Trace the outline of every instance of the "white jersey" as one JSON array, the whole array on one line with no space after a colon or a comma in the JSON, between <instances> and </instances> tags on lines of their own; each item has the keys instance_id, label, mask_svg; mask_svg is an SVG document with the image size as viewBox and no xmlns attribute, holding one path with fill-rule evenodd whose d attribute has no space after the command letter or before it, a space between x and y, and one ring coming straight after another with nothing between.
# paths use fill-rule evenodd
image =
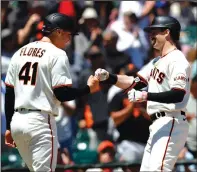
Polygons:
<instances>
[{"instance_id":1,"label":"white jersey","mask_svg":"<svg viewBox=\"0 0 197 172\"><path fill-rule=\"evenodd\" d=\"M53 93L53 89L58 87L65 86L70 86L72 83L71 76L69 72L69 62L66 53L62 50L56 47L52 44L47 42L37 41L28 44L17 51L13 56L10 63L5 81L8 86L14 87L15 95L15 109L21 108L32 109L37 109L45 111L53 114L54 115L58 115L58 106L60 103L56 98Z\"/></svg>"},{"instance_id":2,"label":"white jersey","mask_svg":"<svg viewBox=\"0 0 197 172\"><path fill-rule=\"evenodd\" d=\"M185 95L183 101L179 103L160 103L152 101L148 101L147 104L147 113L150 115L157 112L168 111L166 112L178 111L182 110L183 111L187 110L185 109L187 104L190 92L190 83L189 79L191 71L190 65L189 63L182 52L178 50L174 50L163 57L158 57L149 62L146 66L139 71L138 75L142 77L148 85L148 92L153 93L158 93L162 92L169 91L172 89L180 89L185 91Z\"/></svg>"}]
</instances>

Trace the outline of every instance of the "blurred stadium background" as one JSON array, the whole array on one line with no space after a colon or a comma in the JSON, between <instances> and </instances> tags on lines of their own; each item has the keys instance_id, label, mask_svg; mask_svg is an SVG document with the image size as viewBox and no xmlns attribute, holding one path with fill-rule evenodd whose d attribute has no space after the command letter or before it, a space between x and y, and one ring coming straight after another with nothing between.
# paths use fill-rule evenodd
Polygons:
<instances>
[{"instance_id":1,"label":"blurred stadium background","mask_svg":"<svg viewBox=\"0 0 197 172\"><path fill-rule=\"evenodd\" d=\"M192 77L191 94L187 109L187 117L190 126L190 130L187 142L179 157L174 171L196 171L197 145L196 127L197 111L196 109L197 101L197 4L195 1L140 1L86 1L82 0L74 1L63 1L59 0L41 1L33 0L35 1L1 1L1 165L2 171L28 171L25 167L24 163L16 149L6 147L4 143L4 135L6 126L4 110L4 102L5 86L4 81L7 69L12 55L21 47L29 42L35 41L42 38L42 33L43 19L46 15L56 12L66 14L75 18L78 25L78 29L79 35L73 38L72 42L64 48L69 57L74 85L81 88L85 84L89 75L94 73L95 69L102 67L114 73L131 75L135 75L137 71L147 64L149 60L157 56L157 52L152 49L143 28L149 24L156 15L170 15L175 17L180 21L182 28L180 40L180 47L192 66ZM71 172L76 171L100 171L104 172L139 171L139 167L148 135L148 128L151 123L149 118L146 113L146 104L138 103L131 104L121 90L114 86L106 86L101 85L101 89L97 93L72 101L63 103L60 109L59 115L56 120L57 122L59 145L58 160L58 166L57 171Z\"/></svg>"}]
</instances>

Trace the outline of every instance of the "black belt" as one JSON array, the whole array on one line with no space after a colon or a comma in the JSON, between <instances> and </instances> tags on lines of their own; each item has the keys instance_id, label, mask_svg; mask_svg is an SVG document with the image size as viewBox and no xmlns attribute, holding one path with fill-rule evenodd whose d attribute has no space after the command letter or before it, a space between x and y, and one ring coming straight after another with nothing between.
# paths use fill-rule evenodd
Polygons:
<instances>
[{"instance_id":1,"label":"black belt","mask_svg":"<svg viewBox=\"0 0 197 172\"><path fill-rule=\"evenodd\" d=\"M37 109L30 109L22 108L18 108L20 109L15 109L15 112L23 111L32 112L41 112L41 110Z\"/></svg>"},{"instance_id":2,"label":"black belt","mask_svg":"<svg viewBox=\"0 0 197 172\"><path fill-rule=\"evenodd\" d=\"M157 112L153 114L150 116L150 117L153 123L156 119L166 116L166 113L164 112ZM185 117L185 112L183 111L181 111L181 115L184 115Z\"/></svg>"}]
</instances>

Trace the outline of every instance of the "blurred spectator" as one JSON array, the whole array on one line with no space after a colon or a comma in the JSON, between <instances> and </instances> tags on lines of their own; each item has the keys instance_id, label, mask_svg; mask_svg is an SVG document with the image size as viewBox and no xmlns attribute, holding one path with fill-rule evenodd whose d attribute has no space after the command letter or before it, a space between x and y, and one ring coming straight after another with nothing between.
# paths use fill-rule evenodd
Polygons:
<instances>
[{"instance_id":1,"label":"blurred spectator","mask_svg":"<svg viewBox=\"0 0 197 172\"><path fill-rule=\"evenodd\" d=\"M94 8L95 8L97 12L99 17L100 23L102 29L105 29L107 25L109 22L109 16L111 12L111 11L114 7L113 1L95 1L94 4Z\"/></svg>"},{"instance_id":2,"label":"blurred spectator","mask_svg":"<svg viewBox=\"0 0 197 172\"><path fill-rule=\"evenodd\" d=\"M119 52L116 47L117 42L118 38L118 36L115 32L110 30L106 30L103 34L103 44L106 58L106 62L115 74L117 72L117 68L119 68L130 62L130 57L123 52Z\"/></svg>"},{"instance_id":3,"label":"blurred spectator","mask_svg":"<svg viewBox=\"0 0 197 172\"><path fill-rule=\"evenodd\" d=\"M164 0L162 1L156 1L155 8L154 7L155 11L155 14L156 16L169 15L170 7L170 2Z\"/></svg>"},{"instance_id":4,"label":"blurred spectator","mask_svg":"<svg viewBox=\"0 0 197 172\"><path fill-rule=\"evenodd\" d=\"M188 51L187 56L186 56L191 65L191 78L192 78L196 77L194 76L197 75L197 49L196 48L192 48L190 47Z\"/></svg>"},{"instance_id":5,"label":"blurred spectator","mask_svg":"<svg viewBox=\"0 0 197 172\"><path fill-rule=\"evenodd\" d=\"M109 163L116 162L115 156L116 152L115 146L111 141L105 140L103 141L99 144L97 151L98 153L98 159L99 163L105 164L103 163ZM114 169L108 168L101 169L97 168L98 169L90 169L86 170L86 172L90 172L94 171L101 172L123 172L121 168Z\"/></svg>"},{"instance_id":6,"label":"blurred spectator","mask_svg":"<svg viewBox=\"0 0 197 172\"><path fill-rule=\"evenodd\" d=\"M118 18L118 10L119 9L115 8L113 9L112 9L110 14L109 17L109 22L106 28L107 29L109 29L112 23L116 21Z\"/></svg>"},{"instance_id":7,"label":"blurred spectator","mask_svg":"<svg viewBox=\"0 0 197 172\"><path fill-rule=\"evenodd\" d=\"M2 1L1 4L1 29L3 29L7 27L8 27L7 17L9 12L8 7L9 9L8 4L9 6L9 1Z\"/></svg>"},{"instance_id":8,"label":"blurred spectator","mask_svg":"<svg viewBox=\"0 0 197 172\"><path fill-rule=\"evenodd\" d=\"M2 53L1 51L2 54L1 54L4 58L8 58L10 59L15 52L16 52L19 47L18 46L18 41L17 43L18 38L15 32L8 28L5 29L3 29L1 33L1 38L2 42L1 49Z\"/></svg>"},{"instance_id":9,"label":"blurred spectator","mask_svg":"<svg viewBox=\"0 0 197 172\"><path fill-rule=\"evenodd\" d=\"M132 63L139 69L143 66L145 61L147 57L147 53L149 49L149 44L145 36L145 35L144 31L140 28L139 27L137 23L138 23L138 19L134 13L130 12L125 12L124 15L123 22L124 20L124 25L120 25L122 24L119 22L117 22L111 25L111 29L115 31L118 35L118 41L116 46L118 51L125 52L130 58Z\"/></svg>"},{"instance_id":10,"label":"blurred spectator","mask_svg":"<svg viewBox=\"0 0 197 172\"><path fill-rule=\"evenodd\" d=\"M196 172L197 170L197 166L195 165L179 165L174 168L176 171L185 172L185 171L188 172ZM190 153L186 147L184 147L181 151L178 157L178 160L193 160L194 158L194 156Z\"/></svg>"},{"instance_id":11,"label":"blurred spectator","mask_svg":"<svg viewBox=\"0 0 197 172\"><path fill-rule=\"evenodd\" d=\"M100 47L102 47L102 31L100 27L100 24L97 12L96 11L94 8L89 7L85 9L80 20L79 19L79 24L83 24L84 28L84 30L83 31L88 40L89 44L88 48L92 46L92 45L96 45Z\"/></svg>"},{"instance_id":12,"label":"blurred spectator","mask_svg":"<svg viewBox=\"0 0 197 172\"><path fill-rule=\"evenodd\" d=\"M96 132L97 136L100 141L107 139L109 139L109 137L107 133L108 125L108 121L109 117L107 101L107 93L109 86L104 85L100 85L100 90L99 90L95 93L78 99L78 113L79 119L85 119L87 128L91 128ZM100 49L96 46L92 46L86 54L86 58L90 61L90 67L81 72L79 78L79 87L81 87L86 86L83 84L87 84L85 82L90 75L94 75L95 70L98 68L105 68L107 67L104 60L104 57Z\"/></svg>"},{"instance_id":13,"label":"blurred spectator","mask_svg":"<svg viewBox=\"0 0 197 172\"><path fill-rule=\"evenodd\" d=\"M74 17L76 16L76 14L74 6L73 1L61 1L59 4L58 12L69 16Z\"/></svg>"},{"instance_id":14,"label":"blurred spectator","mask_svg":"<svg viewBox=\"0 0 197 172\"><path fill-rule=\"evenodd\" d=\"M19 41L19 43L21 46L29 42L30 42L41 39L42 38L42 34L41 30L42 30L43 23L42 19L46 16L47 12L46 3L45 1L34 1L30 3L29 4L29 14L28 18L24 19L25 23L25 25L20 28L19 29L17 33L18 33Z\"/></svg>"},{"instance_id":15,"label":"blurred spectator","mask_svg":"<svg viewBox=\"0 0 197 172\"><path fill-rule=\"evenodd\" d=\"M91 128L87 128L86 125L86 121L84 120L80 120L79 123L79 129L77 132L77 134L73 144L73 161L77 164L88 164L93 163L93 164L97 162L97 155L96 148L98 144L97 137L95 133Z\"/></svg>"},{"instance_id":16,"label":"blurred spectator","mask_svg":"<svg viewBox=\"0 0 197 172\"><path fill-rule=\"evenodd\" d=\"M60 149L58 150L58 154L57 163L60 165L74 165L74 163L71 158L69 151L65 148L64 149ZM74 172L76 170L64 170L63 172ZM56 172L61 172L63 171L62 170L56 169Z\"/></svg>"},{"instance_id":17,"label":"blurred spectator","mask_svg":"<svg viewBox=\"0 0 197 172\"><path fill-rule=\"evenodd\" d=\"M148 15L150 14L153 9L156 2L154 1L121 1L120 4L119 11L119 15L118 20L123 21L124 13L127 12L131 12L135 14L139 19L139 27L142 29L148 25L149 23L149 19Z\"/></svg>"},{"instance_id":18,"label":"blurred spectator","mask_svg":"<svg viewBox=\"0 0 197 172\"><path fill-rule=\"evenodd\" d=\"M59 141L60 147L61 149L66 148L67 148L69 152L72 156L72 143L74 138L74 134L75 134L73 130L72 116L75 112L76 106L74 99L73 101L63 102L59 109L59 115L54 119L56 119L57 129L58 143Z\"/></svg>"},{"instance_id":19,"label":"blurred spectator","mask_svg":"<svg viewBox=\"0 0 197 172\"><path fill-rule=\"evenodd\" d=\"M115 161L115 153L116 153L115 149L115 145L111 142L107 140L103 141L99 144L97 151L99 155L98 158L100 163L107 163Z\"/></svg>"},{"instance_id":20,"label":"blurred spectator","mask_svg":"<svg viewBox=\"0 0 197 172\"><path fill-rule=\"evenodd\" d=\"M197 10L194 8L196 8L196 7L192 7L189 1L181 1L179 2L173 2L170 7L170 15L178 19L181 25L182 29L186 29L185 28L193 23L196 23L197 21L194 14L195 13L193 12Z\"/></svg>"}]
</instances>

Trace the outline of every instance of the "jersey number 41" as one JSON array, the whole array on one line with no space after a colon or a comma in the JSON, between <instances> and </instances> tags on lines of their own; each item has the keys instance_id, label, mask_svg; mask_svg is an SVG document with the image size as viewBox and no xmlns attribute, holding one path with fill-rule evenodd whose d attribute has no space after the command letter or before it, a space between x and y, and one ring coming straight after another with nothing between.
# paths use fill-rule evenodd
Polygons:
<instances>
[{"instance_id":1,"label":"jersey number 41","mask_svg":"<svg viewBox=\"0 0 197 172\"><path fill-rule=\"evenodd\" d=\"M26 85L28 84L28 81L31 81L31 85L35 85L36 84L37 70L38 66L38 62L36 62L32 64L32 62L26 62L21 69L19 73L19 80L22 80L25 86ZM33 69L32 73L30 76L30 71L31 67Z\"/></svg>"}]
</instances>

